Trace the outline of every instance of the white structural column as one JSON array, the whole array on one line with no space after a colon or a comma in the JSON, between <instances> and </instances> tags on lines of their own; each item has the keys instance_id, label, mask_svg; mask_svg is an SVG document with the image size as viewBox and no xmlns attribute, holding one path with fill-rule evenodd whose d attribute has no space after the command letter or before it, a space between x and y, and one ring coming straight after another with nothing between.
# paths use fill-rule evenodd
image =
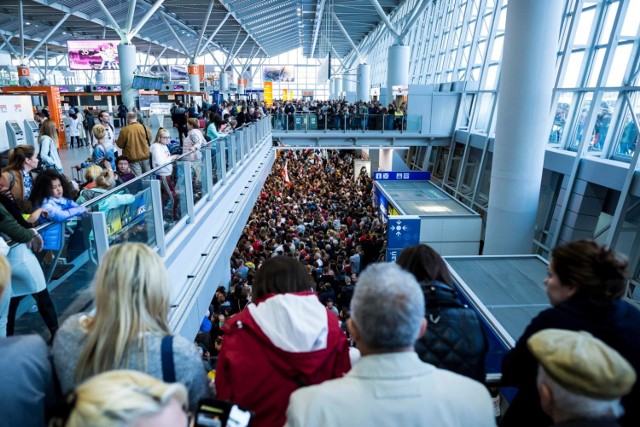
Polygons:
<instances>
[{"instance_id":1,"label":"white structural column","mask_svg":"<svg viewBox=\"0 0 640 427\"><path fill-rule=\"evenodd\" d=\"M103 70L97 70L94 77L94 80L96 84L103 84L104 82L104 73L101 71Z\"/></svg>"},{"instance_id":2,"label":"white structural column","mask_svg":"<svg viewBox=\"0 0 640 427\"><path fill-rule=\"evenodd\" d=\"M188 76L189 80L190 90L195 92L199 92L200 90L200 77L197 71L198 65L193 62L188 66L189 74ZM191 74L195 71L197 73L193 74Z\"/></svg>"},{"instance_id":3,"label":"white structural column","mask_svg":"<svg viewBox=\"0 0 640 427\"><path fill-rule=\"evenodd\" d=\"M132 87L134 75L137 69L136 52L135 45L122 43L117 46L120 71L120 80L122 97L122 101L128 108L130 112L135 105L137 90Z\"/></svg>"},{"instance_id":4,"label":"white structural column","mask_svg":"<svg viewBox=\"0 0 640 427\"><path fill-rule=\"evenodd\" d=\"M221 70L220 75L220 93L224 94L226 100L226 94L228 93L229 89L229 85L228 76L224 70Z\"/></svg>"},{"instance_id":5,"label":"white structural column","mask_svg":"<svg viewBox=\"0 0 640 427\"><path fill-rule=\"evenodd\" d=\"M548 136L545 126L549 117L563 3L555 0L510 0L508 6L501 76L498 98L498 106L487 223L486 228L484 254L530 254L532 249L534 229L539 198L546 140Z\"/></svg>"},{"instance_id":6,"label":"white structural column","mask_svg":"<svg viewBox=\"0 0 640 427\"><path fill-rule=\"evenodd\" d=\"M388 104L394 102L393 93L393 86L408 86L409 80L410 47L402 45L391 45L388 49L388 63L387 76L386 103Z\"/></svg>"},{"instance_id":7,"label":"white structural column","mask_svg":"<svg viewBox=\"0 0 640 427\"><path fill-rule=\"evenodd\" d=\"M335 100L336 98L336 88L335 79L331 79L329 82L329 92L330 90L329 99L331 100Z\"/></svg>"},{"instance_id":8,"label":"white structural column","mask_svg":"<svg viewBox=\"0 0 640 427\"><path fill-rule=\"evenodd\" d=\"M371 68L369 64L359 64L357 68L357 82L356 101L369 101L370 93L370 87L371 83L370 74Z\"/></svg>"},{"instance_id":9,"label":"white structural column","mask_svg":"<svg viewBox=\"0 0 640 427\"><path fill-rule=\"evenodd\" d=\"M345 99L350 103L354 103L356 99L356 75L344 73L342 77L342 86L345 93Z\"/></svg>"},{"instance_id":10,"label":"white structural column","mask_svg":"<svg viewBox=\"0 0 640 427\"><path fill-rule=\"evenodd\" d=\"M335 84L335 99L341 99L342 95L343 87L342 82L342 78L338 77L334 80Z\"/></svg>"}]
</instances>

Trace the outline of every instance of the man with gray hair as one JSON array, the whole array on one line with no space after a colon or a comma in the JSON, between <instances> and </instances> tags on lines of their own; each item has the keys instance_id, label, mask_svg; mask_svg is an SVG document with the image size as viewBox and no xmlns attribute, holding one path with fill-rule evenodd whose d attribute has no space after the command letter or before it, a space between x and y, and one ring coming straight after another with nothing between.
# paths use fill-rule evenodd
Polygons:
<instances>
[{"instance_id":1,"label":"man with gray hair","mask_svg":"<svg viewBox=\"0 0 640 427\"><path fill-rule=\"evenodd\" d=\"M327 381L319 385L302 388L292 394L287 412L287 426L291 427L388 425L409 426L496 426L490 395L483 385L473 380L422 362L414 351L414 343L426 330L424 296L415 278L395 264L372 264L360 275L351 303L351 318L347 325L363 356L343 378Z\"/></svg>"}]
</instances>

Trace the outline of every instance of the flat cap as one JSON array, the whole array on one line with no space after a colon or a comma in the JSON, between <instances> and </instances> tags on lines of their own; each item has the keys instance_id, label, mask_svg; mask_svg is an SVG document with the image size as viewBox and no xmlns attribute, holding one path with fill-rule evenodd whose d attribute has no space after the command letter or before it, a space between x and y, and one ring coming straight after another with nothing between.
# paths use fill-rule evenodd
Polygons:
<instances>
[{"instance_id":1,"label":"flat cap","mask_svg":"<svg viewBox=\"0 0 640 427\"><path fill-rule=\"evenodd\" d=\"M636 380L636 372L626 359L602 341L583 331L578 332L558 329L546 329L531 336L527 343L529 349L549 376L560 385L573 393L597 399L608 400L619 398L629 393Z\"/></svg>"}]
</instances>

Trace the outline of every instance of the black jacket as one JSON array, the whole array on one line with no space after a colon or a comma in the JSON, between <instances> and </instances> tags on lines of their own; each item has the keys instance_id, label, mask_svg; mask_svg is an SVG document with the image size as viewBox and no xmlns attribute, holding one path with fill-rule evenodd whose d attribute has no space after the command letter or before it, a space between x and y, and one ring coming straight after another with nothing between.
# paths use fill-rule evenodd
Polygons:
<instances>
[{"instance_id":1,"label":"black jacket","mask_svg":"<svg viewBox=\"0 0 640 427\"><path fill-rule=\"evenodd\" d=\"M481 321L476 312L462 304L458 298L455 290L443 283L437 282L421 283L427 304L427 333L415 343L415 349L421 360L443 369L449 370L481 382L485 382L485 358L488 348L487 340L482 327Z\"/></svg>"},{"instance_id":2,"label":"black jacket","mask_svg":"<svg viewBox=\"0 0 640 427\"><path fill-rule=\"evenodd\" d=\"M556 328L576 331L584 330L608 344L626 358L636 371L640 371L640 310L623 300L608 302L595 302L579 295L577 295L551 308L543 311L533 319L514 347L503 359L503 383L518 387L518 392L501 422L501 426L515 426L528 425L545 426L551 424L551 420L541 410L536 384L537 370L537 362L527 347L527 339L542 329ZM637 381L630 394L621 399L626 413L621 420L621 426L640 426L640 385Z\"/></svg>"}]
</instances>

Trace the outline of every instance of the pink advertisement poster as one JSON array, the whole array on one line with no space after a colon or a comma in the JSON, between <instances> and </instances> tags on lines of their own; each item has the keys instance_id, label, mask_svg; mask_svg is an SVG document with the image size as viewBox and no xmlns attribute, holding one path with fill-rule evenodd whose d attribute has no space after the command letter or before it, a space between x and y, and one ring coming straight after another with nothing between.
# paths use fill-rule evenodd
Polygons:
<instances>
[{"instance_id":1,"label":"pink advertisement poster","mask_svg":"<svg viewBox=\"0 0 640 427\"><path fill-rule=\"evenodd\" d=\"M118 40L67 40L70 70L115 70L119 69L117 45L121 42Z\"/></svg>"}]
</instances>

